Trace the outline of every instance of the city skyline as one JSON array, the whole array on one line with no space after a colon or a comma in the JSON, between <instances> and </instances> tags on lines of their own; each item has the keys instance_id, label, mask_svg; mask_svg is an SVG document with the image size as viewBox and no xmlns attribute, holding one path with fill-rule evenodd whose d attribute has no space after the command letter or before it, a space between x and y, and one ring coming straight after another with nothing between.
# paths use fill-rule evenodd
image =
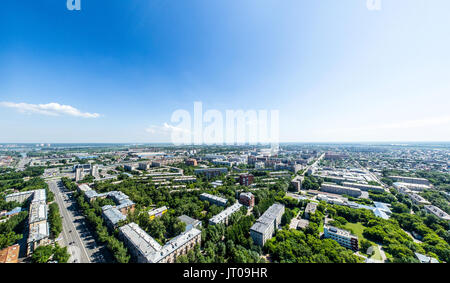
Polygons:
<instances>
[{"instance_id":1,"label":"city skyline","mask_svg":"<svg viewBox=\"0 0 450 283\"><path fill-rule=\"evenodd\" d=\"M187 3L156 1L133 3L109 0L107 5L84 0L82 11L67 11L65 1L40 1L6 2L0 14L1 37L0 52L0 143L141 143L170 142L170 130L178 125L169 121L173 112L182 108L192 113L194 101L202 101L205 110L214 109L223 113L227 110L280 110L280 142L433 142L450 141L450 131L448 70L450 41L445 36L449 3L443 0L427 5L421 1L384 1L380 11L367 10L366 1L338 2L329 0L316 3L308 1L206 1L198 0Z\"/></svg>"}]
</instances>

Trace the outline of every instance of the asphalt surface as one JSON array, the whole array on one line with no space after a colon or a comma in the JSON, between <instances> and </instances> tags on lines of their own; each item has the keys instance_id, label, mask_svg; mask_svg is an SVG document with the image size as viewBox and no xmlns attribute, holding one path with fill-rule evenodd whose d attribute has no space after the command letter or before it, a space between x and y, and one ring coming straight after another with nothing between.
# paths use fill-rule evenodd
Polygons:
<instances>
[{"instance_id":1,"label":"asphalt surface","mask_svg":"<svg viewBox=\"0 0 450 283\"><path fill-rule=\"evenodd\" d=\"M71 197L71 192L65 190L64 186L60 180L53 180L48 182L50 190L55 194L55 200L59 207L63 225L63 230L60 236L59 241L60 245L68 247L68 251L71 256L69 260L70 263L94 263L109 262L110 256L104 245L98 245L92 233L89 229L83 215L79 211L77 201Z\"/></svg>"}]
</instances>

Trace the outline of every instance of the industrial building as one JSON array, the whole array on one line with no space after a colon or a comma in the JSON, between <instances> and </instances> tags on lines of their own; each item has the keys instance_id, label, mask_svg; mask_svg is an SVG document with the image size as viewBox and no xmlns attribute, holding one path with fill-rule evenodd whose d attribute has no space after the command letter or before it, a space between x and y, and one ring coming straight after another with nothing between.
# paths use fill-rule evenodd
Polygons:
<instances>
[{"instance_id":1,"label":"industrial building","mask_svg":"<svg viewBox=\"0 0 450 283\"><path fill-rule=\"evenodd\" d=\"M383 192L385 191L383 187L366 184L357 183L349 182L344 182L343 181L342 186L348 187L355 188L359 189L363 191L370 191L368 190L379 192Z\"/></svg>"},{"instance_id":2,"label":"industrial building","mask_svg":"<svg viewBox=\"0 0 450 283\"><path fill-rule=\"evenodd\" d=\"M361 196L361 190L356 188L346 187L329 183L323 183L320 190L324 192L326 192L338 194L345 194L353 197L357 197Z\"/></svg>"}]
</instances>

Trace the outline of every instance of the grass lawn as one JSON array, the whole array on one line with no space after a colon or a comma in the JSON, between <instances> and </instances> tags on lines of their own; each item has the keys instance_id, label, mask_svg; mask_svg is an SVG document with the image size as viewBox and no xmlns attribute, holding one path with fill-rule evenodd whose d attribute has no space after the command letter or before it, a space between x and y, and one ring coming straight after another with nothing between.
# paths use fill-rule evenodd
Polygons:
<instances>
[{"instance_id":1,"label":"grass lawn","mask_svg":"<svg viewBox=\"0 0 450 283\"><path fill-rule=\"evenodd\" d=\"M324 223L322 220L319 226L319 232L322 233L324 232Z\"/></svg>"},{"instance_id":2,"label":"grass lawn","mask_svg":"<svg viewBox=\"0 0 450 283\"><path fill-rule=\"evenodd\" d=\"M349 222L345 224L344 228L350 230L352 230L355 235L357 236L359 241L365 239L363 235L363 231L365 227L365 226L358 222L359 223L351 223ZM370 256L370 258L378 260L382 260L381 254L378 246L373 249L375 250L375 254L372 256ZM364 253L367 251L363 251Z\"/></svg>"},{"instance_id":3,"label":"grass lawn","mask_svg":"<svg viewBox=\"0 0 450 283\"><path fill-rule=\"evenodd\" d=\"M349 222L344 225L344 229L351 230L352 230L354 234L358 237L359 240L365 239L363 235L363 231L365 227L360 223L351 223Z\"/></svg>"},{"instance_id":4,"label":"grass lawn","mask_svg":"<svg viewBox=\"0 0 450 283\"><path fill-rule=\"evenodd\" d=\"M376 260L382 260L382 258L379 248L379 246L375 246L374 248L375 252L373 256L369 257Z\"/></svg>"}]
</instances>

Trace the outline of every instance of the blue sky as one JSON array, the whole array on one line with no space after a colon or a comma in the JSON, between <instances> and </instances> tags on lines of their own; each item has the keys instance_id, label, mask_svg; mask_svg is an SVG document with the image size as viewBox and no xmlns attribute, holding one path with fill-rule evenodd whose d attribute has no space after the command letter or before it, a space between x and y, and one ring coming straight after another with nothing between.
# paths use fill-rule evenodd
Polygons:
<instances>
[{"instance_id":1,"label":"blue sky","mask_svg":"<svg viewBox=\"0 0 450 283\"><path fill-rule=\"evenodd\" d=\"M66 0L4 0L0 12L0 142L167 142L169 137L163 126L178 108L193 112L193 101L201 101L205 110L248 109L278 109L280 114L280 140L288 142L371 141L450 141L450 32L450 1L382 0L381 11L368 11L365 0L322 0L318 1L280 0L81 0L82 11L66 10Z\"/></svg>"}]
</instances>

